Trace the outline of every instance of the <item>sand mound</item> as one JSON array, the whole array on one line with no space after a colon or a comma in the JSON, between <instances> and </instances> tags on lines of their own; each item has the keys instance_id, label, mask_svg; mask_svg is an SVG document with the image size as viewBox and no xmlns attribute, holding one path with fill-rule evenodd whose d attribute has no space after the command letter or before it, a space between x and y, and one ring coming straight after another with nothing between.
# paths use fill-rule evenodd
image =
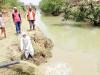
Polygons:
<instances>
[{"instance_id":1,"label":"sand mound","mask_svg":"<svg viewBox=\"0 0 100 75\"><path fill-rule=\"evenodd\" d=\"M31 59L27 60L23 57L23 55L20 50L19 43L14 43L8 48L9 50L8 56L7 54L9 60L16 60L16 59L21 61L21 63L17 65L10 66L7 68L0 69L0 74L5 75L39 75L37 74L41 72L36 72L39 71L37 65L41 65L39 64L47 62L47 59L51 57L52 57L51 49L53 48L53 44L51 40L45 36L44 36L42 32L37 28L35 31L29 32L29 36L30 35L33 47L35 49L35 53L34 58L29 58Z\"/></svg>"},{"instance_id":2,"label":"sand mound","mask_svg":"<svg viewBox=\"0 0 100 75\"><path fill-rule=\"evenodd\" d=\"M43 34L38 28L33 35L33 37L31 34L32 42L33 46L35 50L35 53L34 60L37 65L39 65L39 64L44 62L45 60L46 62L46 59L51 57L52 56L51 51L52 47L53 49L53 44L51 40L45 36Z\"/></svg>"}]
</instances>

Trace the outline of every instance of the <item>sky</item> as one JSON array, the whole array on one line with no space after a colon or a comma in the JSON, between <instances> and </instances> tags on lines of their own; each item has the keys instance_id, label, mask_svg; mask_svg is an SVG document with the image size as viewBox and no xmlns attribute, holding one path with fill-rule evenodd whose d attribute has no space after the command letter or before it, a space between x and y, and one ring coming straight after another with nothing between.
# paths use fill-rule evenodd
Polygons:
<instances>
[{"instance_id":1,"label":"sky","mask_svg":"<svg viewBox=\"0 0 100 75\"><path fill-rule=\"evenodd\" d=\"M28 4L31 3L35 5L39 5L39 2L42 0L21 0L19 1L26 3L24 4Z\"/></svg>"}]
</instances>

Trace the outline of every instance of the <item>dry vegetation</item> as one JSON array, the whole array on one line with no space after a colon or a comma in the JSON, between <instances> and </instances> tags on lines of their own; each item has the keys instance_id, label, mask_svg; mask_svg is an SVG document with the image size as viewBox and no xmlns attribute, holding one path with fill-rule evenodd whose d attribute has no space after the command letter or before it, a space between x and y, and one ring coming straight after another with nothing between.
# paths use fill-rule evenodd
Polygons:
<instances>
[{"instance_id":1,"label":"dry vegetation","mask_svg":"<svg viewBox=\"0 0 100 75\"><path fill-rule=\"evenodd\" d=\"M35 50L35 53L34 58L29 58L31 59L27 60L23 57L23 55L20 50L19 44L17 43L12 44L9 48L9 51L8 56L7 54L9 60L20 60L20 64L7 67L8 68L4 68L0 70L0 74L5 75L38 75L39 71L38 69L38 65L41 65L39 64L44 63L48 61L46 60L52 56L51 51L52 47L53 49L53 45L52 41L45 36L44 36L42 32L37 28L34 32L36 33L29 32L30 38L31 36L32 43Z\"/></svg>"}]
</instances>

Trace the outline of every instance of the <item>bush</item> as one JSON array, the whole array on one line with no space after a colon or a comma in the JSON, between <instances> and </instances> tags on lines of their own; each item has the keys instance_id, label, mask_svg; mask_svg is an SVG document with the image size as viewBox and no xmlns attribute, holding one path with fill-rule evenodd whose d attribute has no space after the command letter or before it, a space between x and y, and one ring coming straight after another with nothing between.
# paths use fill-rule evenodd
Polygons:
<instances>
[{"instance_id":1,"label":"bush","mask_svg":"<svg viewBox=\"0 0 100 75\"><path fill-rule=\"evenodd\" d=\"M55 16L58 16L61 12L62 7L64 2L64 0L42 0L40 3L40 7L43 12L47 14L51 14Z\"/></svg>"},{"instance_id":2,"label":"bush","mask_svg":"<svg viewBox=\"0 0 100 75\"><path fill-rule=\"evenodd\" d=\"M87 10L88 11L87 14L87 19L89 19L92 24L96 25L100 25L100 6L96 6L92 3L90 3Z\"/></svg>"},{"instance_id":3,"label":"bush","mask_svg":"<svg viewBox=\"0 0 100 75\"><path fill-rule=\"evenodd\" d=\"M63 8L64 16L64 18L65 20L70 19L71 12L71 8L69 4L69 3L66 2L65 5L67 6Z\"/></svg>"},{"instance_id":4,"label":"bush","mask_svg":"<svg viewBox=\"0 0 100 75\"><path fill-rule=\"evenodd\" d=\"M14 7L18 7L20 10L20 8L23 9L25 8L24 3L18 2L18 0L1 0L0 3L0 10L5 9L6 11L13 8Z\"/></svg>"},{"instance_id":5,"label":"bush","mask_svg":"<svg viewBox=\"0 0 100 75\"><path fill-rule=\"evenodd\" d=\"M75 12L74 19L75 17L75 21L84 21L86 16L86 8L83 4L79 6L77 12Z\"/></svg>"},{"instance_id":6,"label":"bush","mask_svg":"<svg viewBox=\"0 0 100 75\"><path fill-rule=\"evenodd\" d=\"M89 2L85 3L79 3L79 5L75 6L71 6L70 4L66 5L65 9L64 10L64 18L65 20L69 19L73 19L74 20L79 22L80 21L88 21L92 23L94 25L100 25L100 5L95 4L97 3L92 2L88 3ZM72 17L73 17L74 18L72 18Z\"/></svg>"}]
</instances>

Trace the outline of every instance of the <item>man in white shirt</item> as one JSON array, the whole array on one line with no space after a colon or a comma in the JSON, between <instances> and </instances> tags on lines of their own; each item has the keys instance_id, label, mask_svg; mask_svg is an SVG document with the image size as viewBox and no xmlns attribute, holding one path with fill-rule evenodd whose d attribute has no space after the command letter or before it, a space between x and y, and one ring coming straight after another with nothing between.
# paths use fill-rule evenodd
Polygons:
<instances>
[{"instance_id":1,"label":"man in white shirt","mask_svg":"<svg viewBox=\"0 0 100 75\"><path fill-rule=\"evenodd\" d=\"M27 34L28 33L23 32L21 35L21 41L20 39L21 46L21 50L24 54L26 59L27 59L31 56L32 58L34 55L34 50L32 46L32 44L30 38Z\"/></svg>"},{"instance_id":2,"label":"man in white shirt","mask_svg":"<svg viewBox=\"0 0 100 75\"><path fill-rule=\"evenodd\" d=\"M2 15L1 11L0 13L0 23L1 35L1 37L3 33L4 35L5 39L6 38L6 34L4 21Z\"/></svg>"}]
</instances>

